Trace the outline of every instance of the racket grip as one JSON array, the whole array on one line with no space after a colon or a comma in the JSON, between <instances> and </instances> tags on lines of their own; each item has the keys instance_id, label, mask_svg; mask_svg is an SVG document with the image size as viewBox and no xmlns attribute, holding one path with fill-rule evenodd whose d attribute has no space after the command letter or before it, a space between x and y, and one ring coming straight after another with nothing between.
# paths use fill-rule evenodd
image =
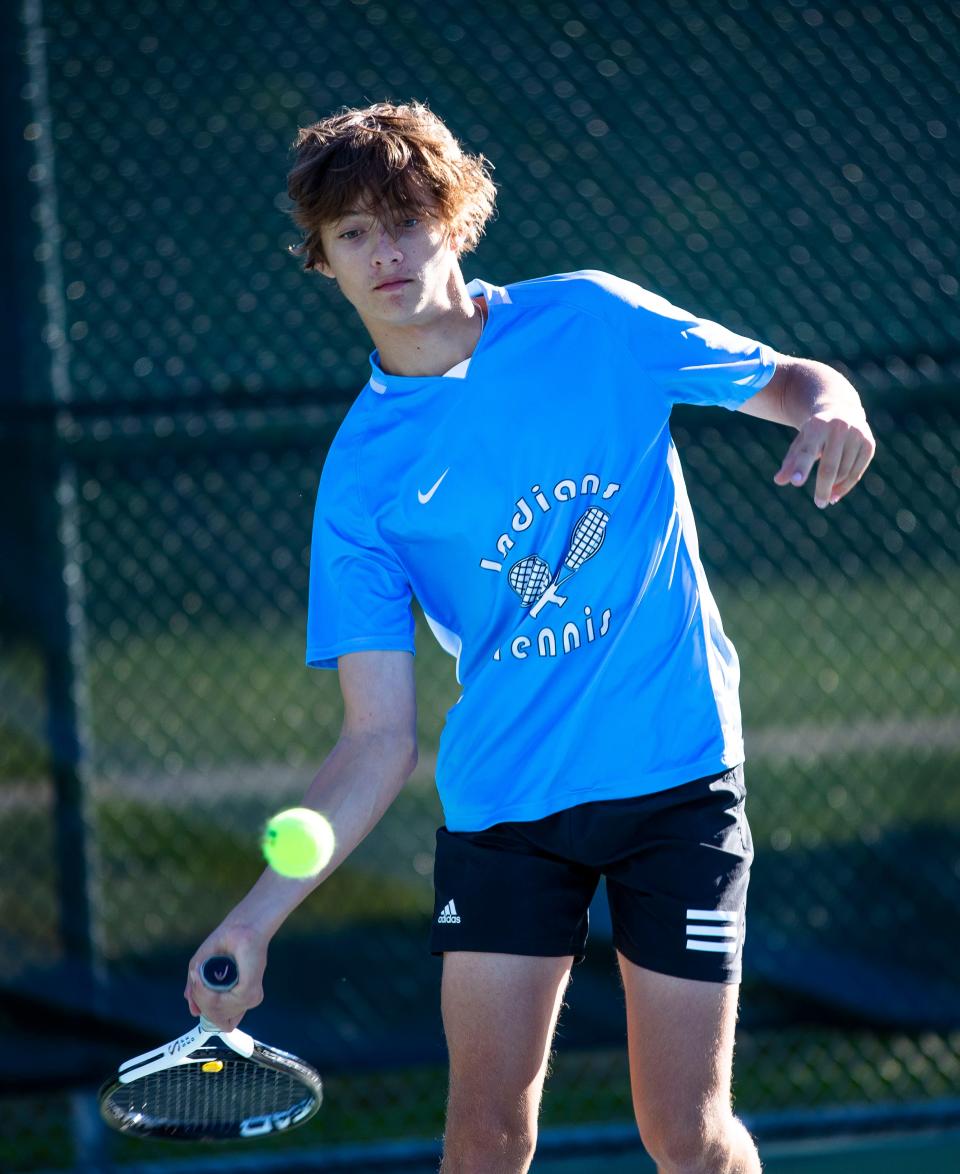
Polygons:
<instances>
[{"instance_id":1,"label":"racket grip","mask_svg":"<svg viewBox=\"0 0 960 1174\"><path fill-rule=\"evenodd\" d=\"M214 955L204 960L199 969L199 975L205 986L212 990L221 992L230 990L237 985L239 978L239 973L235 958L229 955Z\"/></svg>"}]
</instances>

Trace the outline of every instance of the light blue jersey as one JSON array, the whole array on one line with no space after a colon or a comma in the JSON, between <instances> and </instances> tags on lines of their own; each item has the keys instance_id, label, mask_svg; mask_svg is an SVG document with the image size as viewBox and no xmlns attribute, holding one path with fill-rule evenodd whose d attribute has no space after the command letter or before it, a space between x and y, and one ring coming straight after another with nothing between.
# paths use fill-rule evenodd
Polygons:
<instances>
[{"instance_id":1,"label":"light blue jersey","mask_svg":"<svg viewBox=\"0 0 960 1174\"><path fill-rule=\"evenodd\" d=\"M417 598L438 641L456 658L461 697L447 713L437 764L437 785L450 831L477 830L505 820L533 820L579 803L653 793L733 766L743 760L737 653L726 637L700 561L695 527L668 419L674 402L737 407L768 383L776 367L772 349L687 313L631 282L586 270L499 287L473 281L469 292L487 297L490 316L471 361L454 376L402 377L383 373L373 353L371 378L341 424L322 471L312 539L307 664L332 669L340 655L363 650L415 650L411 597Z\"/></svg>"}]
</instances>

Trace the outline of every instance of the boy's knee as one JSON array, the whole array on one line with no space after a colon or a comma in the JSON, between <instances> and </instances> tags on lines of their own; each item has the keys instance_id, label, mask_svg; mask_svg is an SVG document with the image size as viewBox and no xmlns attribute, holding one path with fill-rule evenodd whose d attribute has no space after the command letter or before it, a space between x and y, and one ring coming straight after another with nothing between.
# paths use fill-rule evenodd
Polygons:
<instances>
[{"instance_id":1,"label":"boy's knee","mask_svg":"<svg viewBox=\"0 0 960 1174\"><path fill-rule=\"evenodd\" d=\"M449 1114L444 1138L442 1174L490 1174L501 1171L527 1171L532 1160L536 1146L536 1131L521 1115L474 1112L466 1115Z\"/></svg>"},{"instance_id":2,"label":"boy's knee","mask_svg":"<svg viewBox=\"0 0 960 1174\"><path fill-rule=\"evenodd\" d=\"M745 1129L729 1110L704 1110L702 1106L694 1113L674 1112L667 1119L639 1124L645 1149L664 1174L724 1174L760 1168L751 1164L756 1151Z\"/></svg>"}]
</instances>

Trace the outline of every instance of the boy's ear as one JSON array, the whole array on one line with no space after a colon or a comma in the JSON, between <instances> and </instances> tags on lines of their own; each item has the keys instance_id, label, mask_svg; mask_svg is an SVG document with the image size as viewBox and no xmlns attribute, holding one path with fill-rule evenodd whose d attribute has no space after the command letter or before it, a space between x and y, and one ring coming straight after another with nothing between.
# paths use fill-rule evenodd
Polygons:
<instances>
[{"instance_id":1,"label":"boy's ear","mask_svg":"<svg viewBox=\"0 0 960 1174\"><path fill-rule=\"evenodd\" d=\"M461 227L453 226L448 229L447 238L450 246L459 258L461 254L466 243L467 235L466 230Z\"/></svg>"},{"instance_id":2,"label":"boy's ear","mask_svg":"<svg viewBox=\"0 0 960 1174\"><path fill-rule=\"evenodd\" d=\"M322 275L330 279L335 279L335 275L329 265L326 261L319 260L314 263L314 269Z\"/></svg>"}]
</instances>

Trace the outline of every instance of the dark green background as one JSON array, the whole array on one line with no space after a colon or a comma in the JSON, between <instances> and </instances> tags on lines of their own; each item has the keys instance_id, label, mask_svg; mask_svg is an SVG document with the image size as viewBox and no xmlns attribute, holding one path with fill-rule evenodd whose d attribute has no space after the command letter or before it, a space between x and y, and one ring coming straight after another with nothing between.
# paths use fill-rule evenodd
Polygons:
<instances>
[{"instance_id":1,"label":"dark green background","mask_svg":"<svg viewBox=\"0 0 960 1174\"><path fill-rule=\"evenodd\" d=\"M772 483L790 431L718 410L678 410L674 422L712 585L742 662L751 822L757 847L737 1071L737 1104L768 1137L798 1115L826 1129L866 1108L900 1121L941 1102L949 1119L960 1072L960 976L954 944L960 895L960 630L957 623L960 442L956 233L958 12L956 4L664 3L382 4L47 0L4 11L0 319L0 843L0 1026L13 1042L0 1069L4 1169L95 1167L108 1140L81 1127L96 1080L121 1058L182 1030L185 959L258 873L258 832L267 814L299 798L340 727L336 677L302 668L310 514L327 443L366 372L367 338L339 294L292 259L284 180L297 127L341 105L418 96L495 165L500 212L464 271L498 283L586 266L610 270L785 352L821 359L849 375L864 397L879 443L875 463L850 499L827 511ZM433 830L440 819L430 773L444 712L457 698L452 666L417 616L421 768L370 841L286 925L272 952L266 1001L249 1028L322 1064L329 1091L323 1116L290 1145L437 1138L443 1122L443 1053L436 1002L439 966L425 954ZM600 907L587 963L577 970L544 1108L546 1127L630 1122L621 1005ZM106 1152L127 1163L156 1155L132 1143Z\"/></svg>"}]
</instances>

